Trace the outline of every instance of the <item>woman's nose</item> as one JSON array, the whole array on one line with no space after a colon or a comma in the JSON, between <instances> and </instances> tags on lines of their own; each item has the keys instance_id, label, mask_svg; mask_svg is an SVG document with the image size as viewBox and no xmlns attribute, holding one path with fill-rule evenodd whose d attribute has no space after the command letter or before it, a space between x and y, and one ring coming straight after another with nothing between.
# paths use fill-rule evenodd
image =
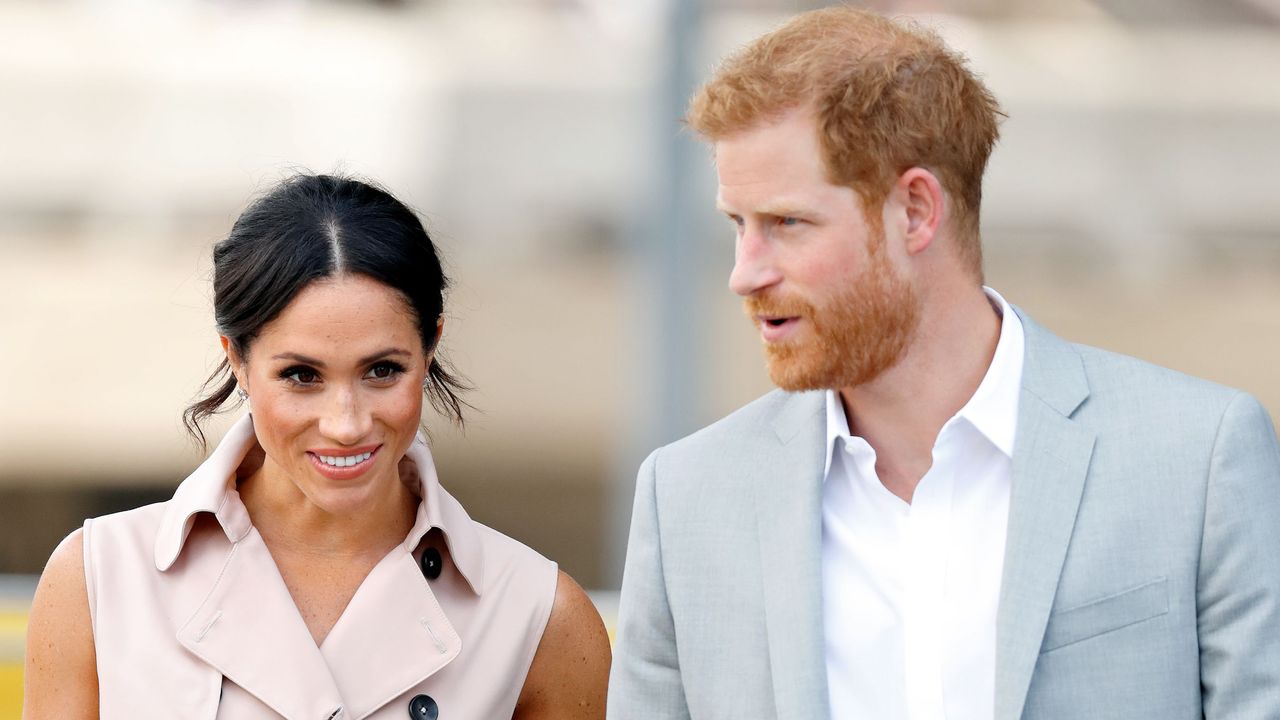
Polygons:
<instances>
[{"instance_id":1,"label":"woman's nose","mask_svg":"<svg viewBox=\"0 0 1280 720\"><path fill-rule=\"evenodd\" d=\"M320 420L319 427L321 434L337 443L346 445L355 444L367 436L372 426L371 415L364 406L357 392L349 388L343 388L334 392Z\"/></svg>"}]
</instances>

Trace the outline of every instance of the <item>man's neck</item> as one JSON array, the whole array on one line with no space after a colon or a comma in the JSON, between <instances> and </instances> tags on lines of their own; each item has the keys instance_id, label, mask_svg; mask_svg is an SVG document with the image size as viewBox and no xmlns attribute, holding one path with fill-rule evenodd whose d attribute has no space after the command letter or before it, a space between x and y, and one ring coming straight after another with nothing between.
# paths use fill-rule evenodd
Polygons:
<instances>
[{"instance_id":1,"label":"man's neck","mask_svg":"<svg viewBox=\"0 0 1280 720\"><path fill-rule=\"evenodd\" d=\"M932 450L942 426L966 404L980 385L992 361L1000 335L1001 321L982 288L976 285L941 302L936 297L925 303L914 340L900 361L869 384L841 389L839 393L852 433L865 439L876 452L876 473L885 487L909 504L917 484L932 465Z\"/></svg>"}]
</instances>

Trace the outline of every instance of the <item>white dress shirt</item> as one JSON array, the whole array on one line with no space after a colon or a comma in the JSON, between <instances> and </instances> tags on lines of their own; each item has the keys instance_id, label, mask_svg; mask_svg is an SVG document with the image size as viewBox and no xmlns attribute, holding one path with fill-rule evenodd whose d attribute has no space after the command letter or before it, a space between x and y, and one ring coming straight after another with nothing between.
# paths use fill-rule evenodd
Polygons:
<instances>
[{"instance_id":1,"label":"white dress shirt","mask_svg":"<svg viewBox=\"0 0 1280 720\"><path fill-rule=\"evenodd\" d=\"M1020 320L1001 296L990 288L983 288L1003 319L994 357L977 390L961 410L944 424L934 444L932 466L919 482L909 505L886 489L877 477L875 451L863 438L851 435L840 397L834 390L827 393L827 461L823 500L823 598L827 672L832 717L883 720L989 720L993 717L996 616L1006 537L1012 458L1023 363L1024 335Z\"/></svg>"}]
</instances>

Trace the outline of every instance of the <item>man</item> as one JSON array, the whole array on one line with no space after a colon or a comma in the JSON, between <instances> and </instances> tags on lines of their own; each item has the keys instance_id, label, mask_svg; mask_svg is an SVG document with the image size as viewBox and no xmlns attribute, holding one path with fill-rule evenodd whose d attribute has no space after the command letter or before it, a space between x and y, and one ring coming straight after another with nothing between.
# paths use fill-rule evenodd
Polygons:
<instances>
[{"instance_id":1,"label":"man","mask_svg":"<svg viewBox=\"0 0 1280 720\"><path fill-rule=\"evenodd\" d=\"M719 181L718 205L736 227L736 261L729 281L762 336L771 377L779 389L703 430L653 453L639 472L609 702L609 718L865 718L869 719L1280 718L1280 449L1265 410L1243 393L1056 338L982 284L979 214L982 175L997 134L998 105L980 81L933 34L850 8L832 8L802 15L733 56L692 100L688 123L714 145Z\"/></svg>"}]
</instances>

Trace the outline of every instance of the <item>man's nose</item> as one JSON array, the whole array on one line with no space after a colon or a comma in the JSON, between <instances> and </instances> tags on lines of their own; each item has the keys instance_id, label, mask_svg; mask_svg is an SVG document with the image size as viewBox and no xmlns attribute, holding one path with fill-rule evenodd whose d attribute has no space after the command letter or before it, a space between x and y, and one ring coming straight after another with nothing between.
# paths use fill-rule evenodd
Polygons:
<instances>
[{"instance_id":1,"label":"man's nose","mask_svg":"<svg viewBox=\"0 0 1280 720\"><path fill-rule=\"evenodd\" d=\"M372 418L356 390L352 388L340 388L334 391L320 420L319 429L322 435L340 444L346 445L355 444L367 436L372 426Z\"/></svg>"},{"instance_id":2,"label":"man's nose","mask_svg":"<svg viewBox=\"0 0 1280 720\"><path fill-rule=\"evenodd\" d=\"M735 263L729 279L729 286L736 294L746 297L778 283L782 280L782 275L776 264L773 249L762 232L749 224L744 227L735 244Z\"/></svg>"}]
</instances>

